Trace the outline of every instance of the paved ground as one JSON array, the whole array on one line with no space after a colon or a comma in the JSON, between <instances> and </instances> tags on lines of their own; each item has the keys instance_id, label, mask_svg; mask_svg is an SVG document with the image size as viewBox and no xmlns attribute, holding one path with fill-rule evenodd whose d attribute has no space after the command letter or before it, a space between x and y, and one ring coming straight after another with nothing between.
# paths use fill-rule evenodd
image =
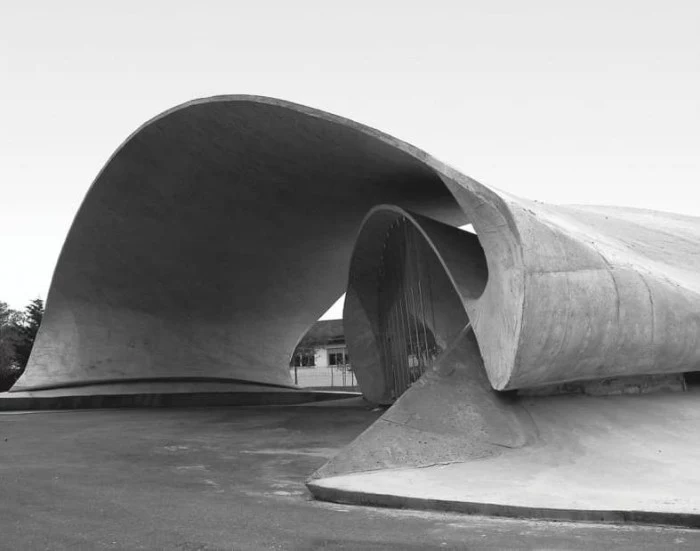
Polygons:
<instances>
[{"instance_id":1,"label":"paved ground","mask_svg":"<svg viewBox=\"0 0 700 551\"><path fill-rule=\"evenodd\" d=\"M700 549L700 531L634 526L532 522L431 513L344 506L312 501L303 484L305 477L380 415L361 407L341 407L325 403L311 407L109 410L0 415L0 549L175 549L180 550L247 549L348 549L407 550L440 549L604 549Z\"/></svg>"}]
</instances>

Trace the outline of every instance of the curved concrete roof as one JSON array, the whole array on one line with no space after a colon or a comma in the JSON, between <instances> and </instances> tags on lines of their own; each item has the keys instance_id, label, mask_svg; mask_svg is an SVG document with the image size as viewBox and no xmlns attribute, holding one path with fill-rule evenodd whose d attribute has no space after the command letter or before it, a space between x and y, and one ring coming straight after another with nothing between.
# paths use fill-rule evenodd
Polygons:
<instances>
[{"instance_id":1,"label":"curved concrete roof","mask_svg":"<svg viewBox=\"0 0 700 551\"><path fill-rule=\"evenodd\" d=\"M350 252L360 220L373 205L387 202L400 204L443 220L464 224L464 215L437 174L413 147L351 121L279 100L245 96L224 96L189 102L148 121L120 146L95 180L77 214L58 261L47 301L45 318L29 365L17 388L117 379L211 377L290 385L288 358L309 326L344 292Z\"/></svg>"},{"instance_id":2,"label":"curved concrete roof","mask_svg":"<svg viewBox=\"0 0 700 551\"><path fill-rule=\"evenodd\" d=\"M503 389L614 375L686 371L700 368L700 219L669 214L607 207L548 206L489 189L407 143L352 121L280 100L249 96L223 96L189 102L158 116L141 127L115 152L91 187L75 219L58 262L47 301L46 313L28 368L16 387L31 387L117 379L211 377L284 385L291 384L286 366L290 354L305 331L345 289L353 244L364 215L376 204L392 204L451 226L472 222L485 253L489 276L476 313L470 314L491 386Z\"/></svg>"}]
</instances>

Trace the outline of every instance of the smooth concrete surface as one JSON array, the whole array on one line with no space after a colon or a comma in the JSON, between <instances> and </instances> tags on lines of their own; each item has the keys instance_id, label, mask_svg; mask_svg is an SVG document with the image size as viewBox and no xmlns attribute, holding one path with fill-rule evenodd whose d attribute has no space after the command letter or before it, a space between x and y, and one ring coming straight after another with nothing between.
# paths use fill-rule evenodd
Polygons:
<instances>
[{"instance_id":1,"label":"smooth concrete surface","mask_svg":"<svg viewBox=\"0 0 700 551\"><path fill-rule=\"evenodd\" d=\"M345 289L353 242L365 214L377 204L391 204L450 225L473 224L485 256L489 278L482 292L465 300L492 387L502 390L620 376L700 370L700 218L614 207L553 206L522 199L484 186L407 143L347 119L277 99L249 96L221 96L189 102L163 113L142 126L115 152L90 188L69 232L55 271L42 324L28 368L15 386L24 390L46 385L140 377L228 377L260 383L290 384L287 362L300 337ZM448 256L460 258L452 243Z\"/></svg>"},{"instance_id":2,"label":"smooth concrete surface","mask_svg":"<svg viewBox=\"0 0 700 551\"><path fill-rule=\"evenodd\" d=\"M700 218L666 213L613 207L553 206L500 193L481 201L474 187L455 181L445 180L470 218L486 254L490 279L483 294L473 304L470 314L491 383L496 390L517 389L580 380L658 373L673 373L700 370Z\"/></svg>"},{"instance_id":3,"label":"smooth concrete surface","mask_svg":"<svg viewBox=\"0 0 700 551\"><path fill-rule=\"evenodd\" d=\"M423 463L413 468L369 470L311 480L308 486L317 497L339 502L458 511L481 514L559 519L646 522L700 527L700 449L696 443L700 422L700 389L694 387L689 392L603 397L577 396L535 397L519 399L518 403L532 420L535 440L519 446L502 443L502 453L481 455L469 458L437 458L433 464ZM353 444L338 457L352 452Z\"/></svg>"},{"instance_id":4,"label":"smooth concrete surface","mask_svg":"<svg viewBox=\"0 0 700 551\"><path fill-rule=\"evenodd\" d=\"M378 374L380 353L373 335L377 333L376 285L386 230L399 216L408 220L419 230L441 263L472 324L492 387L499 389L525 389L573 382L665 373L675 374L700 368L700 218L625 209L548 207L536 202L521 211L527 203L514 202L510 209L521 214L521 226L512 226L529 238L503 253L490 243L495 231L510 227L504 222L483 231L472 217L478 236L390 205L376 206L364 220L352 255L344 319L350 353L357 365L358 378L369 398L383 402L382 381ZM453 186L457 198L464 197L463 204L466 213L474 196ZM508 242L505 235L499 235L498 247ZM596 225L596 215L605 221ZM523 260L524 250L531 256Z\"/></svg>"},{"instance_id":5,"label":"smooth concrete surface","mask_svg":"<svg viewBox=\"0 0 700 551\"><path fill-rule=\"evenodd\" d=\"M449 222L465 223L464 215L438 175L421 160L417 151L396 146L390 137L342 118L278 100L246 96L224 96L194 101L168 111L143 125L114 153L89 190L66 239L47 299L46 312L27 370L15 386L25 390L49 384L141 377L229 377L261 383L290 384L288 360L304 333L345 290L350 252L361 219L375 203L396 203Z\"/></svg>"},{"instance_id":6,"label":"smooth concrete surface","mask_svg":"<svg viewBox=\"0 0 700 551\"><path fill-rule=\"evenodd\" d=\"M303 483L306 473L313 471L376 419L378 412L329 404L296 407L117 410L0 414L0 548L11 550L117 550L354 551L402 551L486 549L620 549L624 550L663 549L693 550L700 547L700 531L658 527L536 522L441 513L407 511L340 505L311 500Z\"/></svg>"}]
</instances>

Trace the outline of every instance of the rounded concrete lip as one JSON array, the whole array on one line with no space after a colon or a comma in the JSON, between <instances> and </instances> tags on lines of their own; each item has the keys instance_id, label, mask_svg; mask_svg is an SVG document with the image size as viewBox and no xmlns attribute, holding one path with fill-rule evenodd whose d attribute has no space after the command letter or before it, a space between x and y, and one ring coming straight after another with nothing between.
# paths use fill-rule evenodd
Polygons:
<instances>
[{"instance_id":1,"label":"rounded concrete lip","mask_svg":"<svg viewBox=\"0 0 700 551\"><path fill-rule=\"evenodd\" d=\"M423 497L398 493L387 493L373 472L308 481L306 485L313 496L319 500L344 504L460 513L472 515L555 521L650 524L692 528L700 528L700 513L668 510L651 510L563 507L549 507L537 504L527 505L465 499L449 499L428 493ZM416 471L419 469L406 469L406 471Z\"/></svg>"},{"instance_id":2,"label":"rounded concrete lip","mask_svg":"<svg viewBox=\"0 0 700 551\"><path fill-rule=\"evenodd\" d=\"M19 393L0 395L0 411L32 411L45 410L139 408L162 407L166 408L191 407L267 406L311 404L322 401L340 400L357 397L359 393L349 392L284 389L263 390L257 389L182 391L169 390L156 391L152 390L126 392L123 387L119 392L96 393L92 392L83 393L69 392L61 394L46 392Z\"/></svg>"}]
</instances>

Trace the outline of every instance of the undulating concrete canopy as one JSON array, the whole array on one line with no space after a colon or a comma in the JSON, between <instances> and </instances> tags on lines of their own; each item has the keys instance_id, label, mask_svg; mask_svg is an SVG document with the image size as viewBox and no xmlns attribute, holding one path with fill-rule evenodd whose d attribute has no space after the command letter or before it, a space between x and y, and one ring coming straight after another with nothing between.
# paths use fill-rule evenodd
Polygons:
<instances>
[{"instance_id":1,"label":"undulating concrete canopy","mask_svg":"<svg viewBox=\"0 0 700 551\"><path fill-rule=\"evenodd\" d=\"M399 217L411 220L434 252L456 292L472 326L493 387L500 390L532 388L569 382L658 373L678 373L700 369L699 278L692 270L697 267L698 242L683 238L683 229L698 230L697 219L687 218L691 225L681 227L672 215L615 209L572 207L557 207L557 217L547 218L556 207L533 206L539 210L524 209L531 215L517 230L531 239L530 243L516 242L515 254L500 258L492 236L500 228L475 221L475 227L482 230L478 237L431 219L389 207L376 207L366 218L358 238L351 263L345 320L354 366L365 393L378 401L387 400L368 373L381 365L379 347L374 341L378 333L376 292L388 227ZM678 231L678 257L667 252L669 229ZM617 211L617 220L607 224L608 235L602 235L593 223L598 216L608 222ZM464 328L456 322L452 334ZM637 240L639 235L647 240L642 246ZM498 245L513 237L506 234ZM657 232L648 227L657 223ZM560 226L549 225L555 219Z\"/></svg>"},{"instance_id":2,"label":"undulating concrete canopy","mask_svg":"<svg viewBox=\"0 0 700 551\"><path fill-rule=\"evenodd\" d=\"M554 206L526 200L484 186L407 143L352 121L282 100L251 96L222 96L188 102L153 118L131 135L109 160L89 190L68 235L56 267L41 328L28 368L14 390L121 381L226 380L291 386L287 359L306 330L349 285L346 325L352 333L368 306L358 307L364 259L381 239L381 217L405 216L419 229L455 288L473 330L490 384L497 390L530 388L571 381L661 373L677 373L700 369L700 221L693 217L612 207ZM349 344L363 372L361 346ZM477 238L456 228L472 223Z\"/></svg>"},{"instance_id":3,"label":"undulating concrete canopy","mask_svg":"<svg viewBox=\"0 0 700 551\"><path fill-rule=\"evenodd\" d=\"M454 485L429 470L449 464L465 487L487 489L471 500L485 501L487 514L502 505L506 515L538 493L538 477L548 476L564 489L554 508L580 508L573 495L585 488L592 511L572 518L600 519L609 496L597 491L602 468L618 474L618 488L638 485L640 475L657 482L650 508L682 510L666 500L666 482L700 455L695 438L678 438L678 426L700 418L700 412L682 374L700 370L700 218L616 207L546 205L487 187L402 141L352 121L282 100L252 96L221 96L188 102L147 121L118 148L95 180L77 214L60 255L47 300L45 316L27 368L7 401L64 398L63 408L79 395L131 404L185 404L192 395L208 404L251 403L251 395L275 386L275 403L299 401L287 367L297 343L322 313L345 291L344 325L353 368L367 400L392 406L348 447L311 476L308 486L316 497L349 501L359 479L370 486L417 478L412 468L432 473L428 489ZM670 459L642 452L663 432ZM594 469L578 468L580 457L590 456ZM637 507L641 501L633 496L623 507ZM471 223L474 233L459 228Z\"/></svg>"}]
</instances>

